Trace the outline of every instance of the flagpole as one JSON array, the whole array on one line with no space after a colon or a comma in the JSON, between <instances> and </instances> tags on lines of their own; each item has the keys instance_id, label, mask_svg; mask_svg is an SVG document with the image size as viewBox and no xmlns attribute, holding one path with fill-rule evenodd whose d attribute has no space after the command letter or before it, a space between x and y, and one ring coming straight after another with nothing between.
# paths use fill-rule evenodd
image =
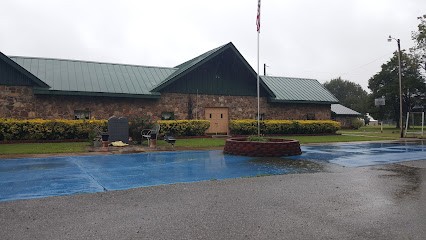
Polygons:
<instances>
[{"instance_id":1,"label":"flagpole","mask_svg":"<svg viewBox=\"0 0 426 240\"><path fill-rule=\"evenodd\" d=\"M259 48L260 28L260 14L261 0L258 0L258 7L256 23L257 27L257 133L259 137L260 135L260 88L259 69Z\"/></svg>"},{"instance_id":2,"label":"flagpole","mask_svg":"<svg viewBox=\"0 0 426 240\"><path fill-rule=\"evenodd\" d=\"M257 38L257 128L258 136L260 136L260 87L259 70L259 39L260 31L258 31Z\"/></svg>"}]
</instances>

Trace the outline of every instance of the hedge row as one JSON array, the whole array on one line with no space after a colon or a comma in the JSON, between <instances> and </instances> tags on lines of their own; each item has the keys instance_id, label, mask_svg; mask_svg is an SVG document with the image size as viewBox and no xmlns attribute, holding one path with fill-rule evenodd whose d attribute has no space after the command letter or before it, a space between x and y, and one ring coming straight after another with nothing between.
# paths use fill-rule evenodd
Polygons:
<instances>
[{"instance_id":1,"label":"hedge row","mask_svg":"<svg viewBox=\"0 0 426 240\"><path fill-rule=\"evenodd\" d=\"M340 123L335 121L327 120L265 120L260 122L260 130L262 134L333 134L340 129ZM230 120L230 130L231 134L248 135L257 134L257 120Z\"/></svg>"},{"instance_id":2,"label":"hedge row","mask_svg":"<svg viewBox=\"0 0 426 240\"><path fill-rule=\"evenodd\" d=\"M52 140L75 139L91 139L94 135L94 129L98 128L102 131L107 131L107 120L49 120L37 119L27 120L5 119L0 119L0 141L15 140ZM261 122L261 134L314 134L335 133L340 127L340 123L333 121L297 120L266 120ZM207 120L162 120L158 122L161 128L160 134L171 134L175 136L195 136L204 135L211 123ZM230 120L230 130L231 134L251 135L257 133L257 120Z\"/></svg>"},{"instance_id":3,"label":"hedge row","mask_svg":"<svg viewBox=\"0 0 426 240\"><path fill-rule=\"evenodd\" d=\"M15 140L53 140L76 139L88 139L92 137L94 133L94 129L98 128L102 131L106 131L107 127L107 120L61 120L63 119L55 120L32 119L30 120L4 119L0 119L0 141Z\"/></svg>"},{"instance_id":4,"label":"hedge row","mask_svg":"<svg viewBox=\"0 0 426 240\"><path fill-rule=\"evenodd\" d=\"M94 137L96 128L105 132L107 131L107 120L52 120L35 119L29 120L5 119L0 119L0 141L27 140L53 140L76 139L90 139ZM210 124L207 120L165 120L157 122L161 125L161 134L171 134L175 136L191 136L204 135ZM147 127L145 121L140 121L136 122L132 122L131 126L137 128L137 127L142 128ZM140 135L140 131L137 131L136 135ZM134 125L142 125L140 126L132 126Z\"/></svg>"},{"instance_id":5,"label":"hedge row","mask_svg":"<svg viewBox=\"0 0 426 240\"><path fill-rule=\"evenodd\" d=\"M157 122L160 124L160 134L170 134L174 136L197 136L204 135L206 130L209 128L210 124L211 123L207 120L161 120Z\"/></svg>"}]
</instances>

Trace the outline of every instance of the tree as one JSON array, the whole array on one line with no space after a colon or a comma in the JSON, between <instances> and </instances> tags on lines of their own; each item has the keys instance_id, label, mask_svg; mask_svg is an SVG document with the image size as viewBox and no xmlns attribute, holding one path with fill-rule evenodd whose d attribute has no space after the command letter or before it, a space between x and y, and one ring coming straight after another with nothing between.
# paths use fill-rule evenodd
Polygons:
<instances>
[{"instance_id":1,"label":"tree","mask_svg":"<svg viewBox=\"0 0 426 240\"><path fill-rule=\"evenodd\" d=\"M426 70L426 14L417 18L420 20L420 24L418 26L418 30L412 32L412 39L415 43L414 47L410 48L410 51L419 62L419 66L423 69L424 73Z\"/></svg>"},{"instance_id":2,"label":"tree","mask_svg":"<svg viewBox=\"0 0 426 240\"><path fill-rule=\"evenodd\" d=\"M383 117L395 120L397 128L399 125L399 85L398 52L395 52L392 58L385 64L381 65L381 71L370 78L368 87L372 92L372 97L375 98L385 97L386 101L386 105L383 107L384 113ZM411 109L416 104L415 100L425 93L425 82L420 73L419 68L419 63L416 58L412 55L402 52L401 61L402 88L403 102L403 112L407 112L407 109Z\"/></svg>"},{"instance_id":3,"label":"tree","mask_svg":"<svg viewBox=\"0 0 426 240\"><path fill-rule=\"evenodd\" d=\"M360 85L347 80L343 80L339 77L324 83L324 87L328 90L338 99L341 104L345 106L361 113L366 113L367 109L367 98L368 94Z\"/></svg>"}]
</instances>

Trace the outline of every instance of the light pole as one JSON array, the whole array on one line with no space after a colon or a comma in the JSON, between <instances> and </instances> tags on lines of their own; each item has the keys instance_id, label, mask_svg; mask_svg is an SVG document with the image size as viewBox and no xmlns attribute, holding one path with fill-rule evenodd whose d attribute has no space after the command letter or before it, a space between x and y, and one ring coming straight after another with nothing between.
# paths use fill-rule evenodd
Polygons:
<instances>
[{"instance_id":1,"label":"light pole","mask_svg":"<svg viewBox=\"0 0 426 240\"><path fill-rule=\"evenodd\" d=\"M403 138L403 121L402 96L401 71L401 56L400 43L400 39L396 39L389 35L388 40L388 42L390 42L394 39L397 43L398 47L398 54L399 72L399 87L400 109L399 123L400 131L400 138Z\"/></svg>"}]
</instances>

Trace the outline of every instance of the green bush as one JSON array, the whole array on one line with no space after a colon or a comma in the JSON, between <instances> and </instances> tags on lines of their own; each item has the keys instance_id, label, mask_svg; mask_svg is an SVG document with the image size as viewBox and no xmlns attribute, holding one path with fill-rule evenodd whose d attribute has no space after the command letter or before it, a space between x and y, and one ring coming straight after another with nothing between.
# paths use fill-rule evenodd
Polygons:
<instances>
[{"instance_id":1,"label":"green bush","mask_svg":"<svg viewBox=\"0 0 426 240\"><path fill-rule=\"evenodd\" d=\"M206 130L210 127L210 122L206 120L161 120L157 122L160 124L160 134L170 134L176 136L199 136L204 135Z\"/></svg>"},{"instance_id":2,"label":"green bush","mask_svg":"<svg viewBox=\"0 0 426 240\"><path fill-rule=\"evenodd\" d=\"M327 120L265 120L260 122L260 130L262 134L333 134L340 129L340 123L335 121ZM246 135L257 134L257 120L230 120L230 130L231 134Z\"/></svg>"},{"instance_id":3,"label":"green bush","mask_svg":"<svg viewBox=\"0 0 426 240\"><path fill-rule=\"evenodd\" d=\"M61 119L53 120L33 119L29 120L5 119L0 119L0 141L21 140L53 140L76 139L88 139L95 128L98 128L103 131L106 131L107 127L107 120L65 120Z\"/></svg>"},{"instance_id":4,"label":"green bush","mask_svg":"<svg viewBox=\"0 0 426 240\"><path fill-rule=\"evenodd\" d=\"M247 137L247 141L262 142L266 142L269 140L261 136L253 135L251 135Z\"/></svg>"},{"instance_id":5,"label":"green bush","mask_svg":"<svg viewBox=\"0 0 426 240\"><path fill-rule=\"evenodd\" d=\"M136 117L129 119L129 135L132 139L134 141L141 142L142 138L141 131L145 129L151 129L153 126L154 125L151 117L149 116L144 116L142 117Z\"/></svg>"},{"instance_id":6,"label":"green bush","mask_svg":"<svg viewBox=\"0 0 426 240\"><path fill-rule=\"evenodd\" d=\"M351 123L351 128L356 129L358 129L364 125L364 121L360 119L356 118L352 120Z\"/></svg>"}]
</instances>

